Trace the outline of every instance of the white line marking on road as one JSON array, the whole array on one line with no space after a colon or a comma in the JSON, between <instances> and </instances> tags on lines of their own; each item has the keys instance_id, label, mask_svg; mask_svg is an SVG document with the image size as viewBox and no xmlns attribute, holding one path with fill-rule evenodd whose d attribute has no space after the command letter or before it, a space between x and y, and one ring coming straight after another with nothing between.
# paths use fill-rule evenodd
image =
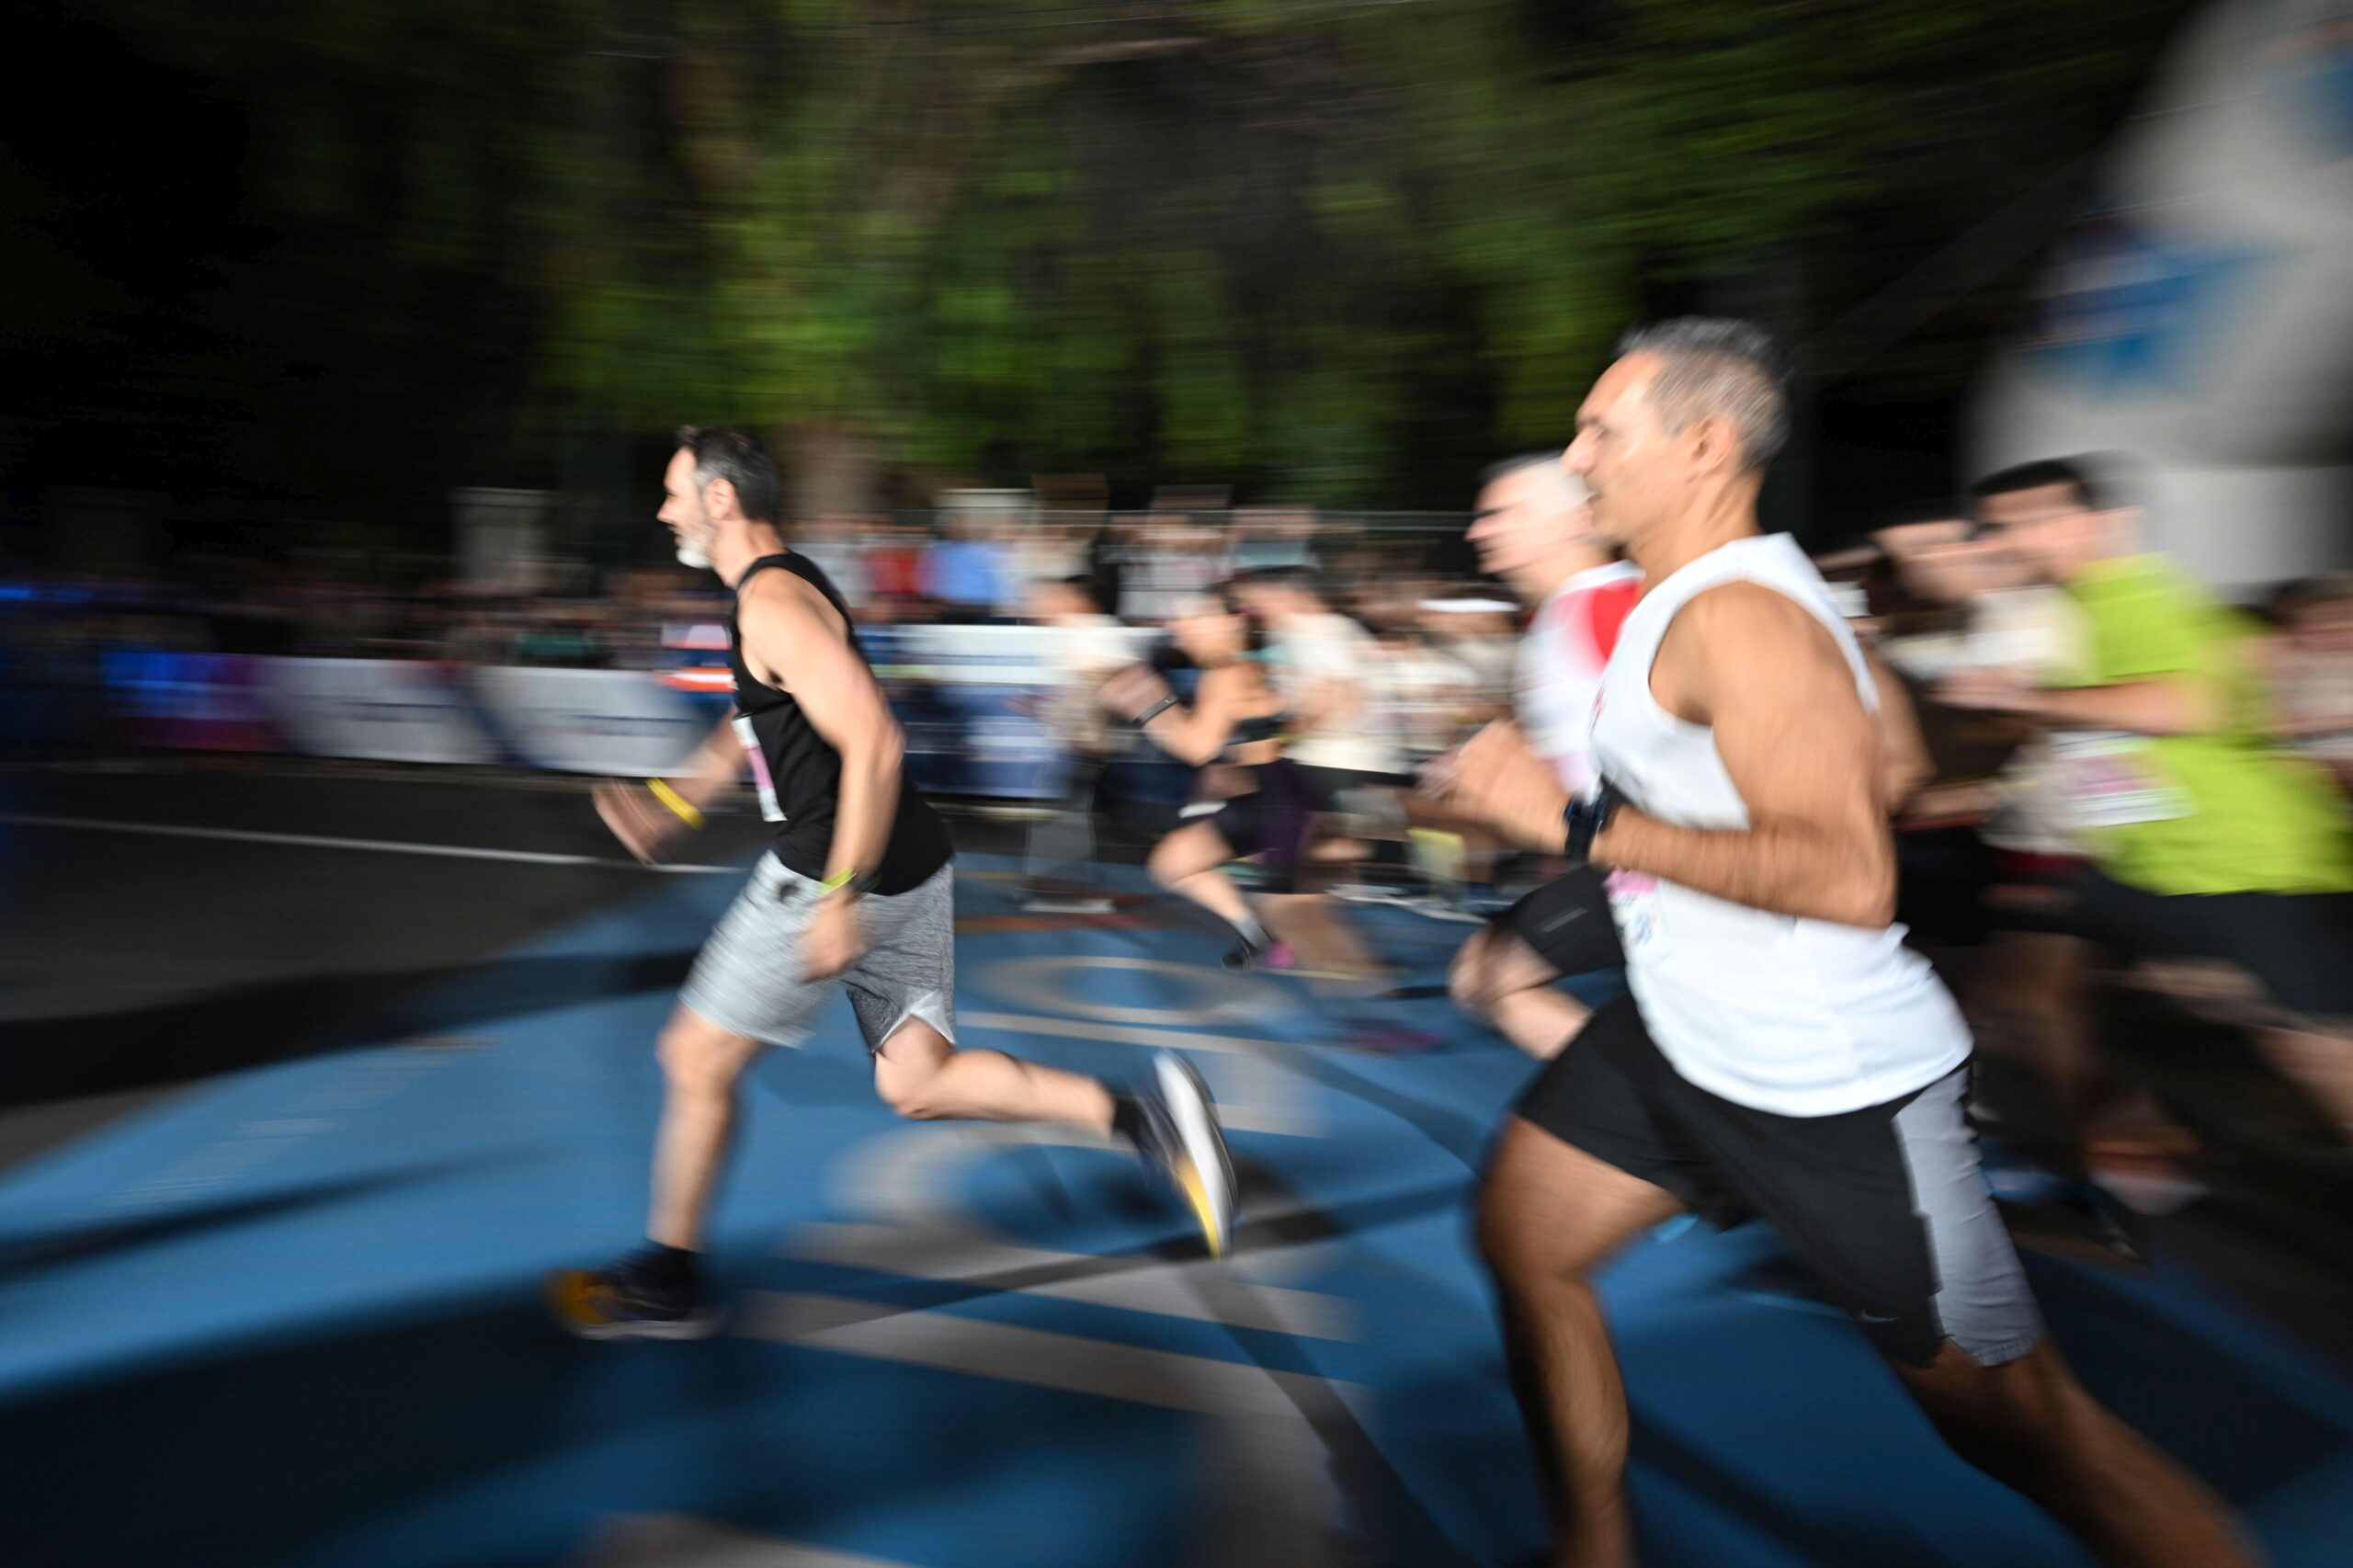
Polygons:
<instances>
[{"instance_id":1,"label":"white line marking on road","mask_svg":"<svg viewBox=\"0 0 2353 1568\"><path fill-rule=\"evenodd\" d=\"M1324 1294L1235 1280L1228 1266L1205 1258L1176 1263L1130 1257L1101 1257L1007 1244L982 1235L892 1226L823 1223L801 1226L794 1233L789 1251L797 1257L915 1278L980 1284L1002 1290L1335 1341L1356 1338L1349 1303Z\"/></svg>"},{"instance_id":2,"label":"white line marking on road","mask_svg":"<svg viewBox=\"0 0 2353 1568\"><path fill-rule=\"evenodd\" d=\"M1068 1392L1213 1415L1297 1418L1300 1402L1295 1392L1324 1385L1328 1380L1212 1358L1189 1356L921 1309L912 1310L817 1293L752 1291L741 1301L736 1331L745 1336L847 1351L852 1354Z\"/></svg>"},{"instance_id":3,"label":"white line marking on road","mask_svg":"<svg viewBox=\"0 0 2353 1568\"><path fill-rule=\"evenodd\" d=\"M369 839L30 814L0 812L0 824L28 826L110 832L314 848L329 848L530 864L631 869L673 874L739 874L745 869L740 866L674 863L646 866L629 858Z\"/></svg>"},{"instance_id":4,"label":"white line marking on road","mask_svg":"<svg viewBox=\"0 0 2353 1568\"><path fill-rule=\"evenodd\" d=\"M1196 1536L1184 1561L1217 1563L1222 1568L1325 1568L1338 1558L1335 1527L1343 1510L1329 1454L1309 1411L1364 1408L1362 1386L1210 1358L1188 1356L927 1311L910 1312L820 1294L760 1292L745 1301L738 1330L752 1337L1211 1416L1219 1422L1191 1517Z\"/></svg>"}]
</instances>

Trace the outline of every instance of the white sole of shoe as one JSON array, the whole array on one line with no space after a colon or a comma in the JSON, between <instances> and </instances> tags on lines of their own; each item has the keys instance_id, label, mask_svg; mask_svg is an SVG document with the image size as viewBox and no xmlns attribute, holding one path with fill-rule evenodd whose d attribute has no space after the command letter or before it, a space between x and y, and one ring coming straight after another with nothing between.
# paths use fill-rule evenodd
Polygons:
<instances>
[{"instance_id":1,"label":"white sole of shoe","mask_svg":"<svg viewBox=\"0 0 2353 1568\"><path fill-rule=\"evenodd\" d=\"M1229 1251L1234 1206L1234 1181L1223 1142L1214 1121L1208 1092L1197 1071L1180 1057L1164 1051L1155 1060L1156 1078L1201 1191L1188 1194L1206 1232L1212 1256L1223 1256Z\"/></svg>"}]
</instances>

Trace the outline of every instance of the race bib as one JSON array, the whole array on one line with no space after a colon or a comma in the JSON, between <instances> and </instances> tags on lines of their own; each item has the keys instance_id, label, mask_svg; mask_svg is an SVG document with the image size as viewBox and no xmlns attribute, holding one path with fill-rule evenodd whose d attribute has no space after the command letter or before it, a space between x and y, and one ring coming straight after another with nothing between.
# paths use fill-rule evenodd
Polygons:
<instances>
[{"instance_id":1,"label":"race bib","mask_svg":"<svg viewBox=\"0 0 2353 1568\"><path fill-rule=\"evenodd\" d=\"M2190 801L2181 790L2163 781L2147 767L2148 739L2120 732L2064 732L2052 734L2050 743L2054 769L2075 825L2088 830L2181 818L2190 813Z\"/></svg>"},{"instance_id":2,"label":"race bib","mask_svg":"<svg viewBox=\"0 0 2353 1568\"><path fill-rule=\"evenodd\" d=\"M748 716L738 714L732 722L745 753L765 821L780 823L787 820L776 795L771 776L752 722Z\"/></svg>"},{"instance_id":3,"label":"race bib","mask_svg":"<svg viewBox=\"0 0 2353 1568\"><path fill-rule=\"evenodd\" d=\"M1653 876L1620 870L1610 871L1605 882L1614 917L1619 925L1620 946L1630 958L1654 946L1660 939L1658 882Z\"/></svg>"}]
</instances>

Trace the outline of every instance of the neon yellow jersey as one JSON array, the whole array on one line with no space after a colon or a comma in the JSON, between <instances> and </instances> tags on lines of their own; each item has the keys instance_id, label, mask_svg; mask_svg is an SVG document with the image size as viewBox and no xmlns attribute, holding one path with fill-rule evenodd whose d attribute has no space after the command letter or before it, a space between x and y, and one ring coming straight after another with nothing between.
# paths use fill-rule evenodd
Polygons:
<instances>
[{"instance_id":1,"label":"neon yellow jersey","mask_svg":"<svg viewBox=\"0 0 2353 1568\"><path fill-rule=\"evenodd\" d=\"M2220 730L2186 736L2148 736L2111 731L2060 733L2052 743L2084 840L2105 871L2123 882L2162 894L2353 892L2353 826L2333 779L2273 744L2268 695L2256 665L2256 624L2211 596L2162 556L2148 554L2097 562L2066 585L2090 620L2091 661L2079 684L2089 687L2186 676L2215 685L2225 705Z\"/></svg>"}]
</instances>

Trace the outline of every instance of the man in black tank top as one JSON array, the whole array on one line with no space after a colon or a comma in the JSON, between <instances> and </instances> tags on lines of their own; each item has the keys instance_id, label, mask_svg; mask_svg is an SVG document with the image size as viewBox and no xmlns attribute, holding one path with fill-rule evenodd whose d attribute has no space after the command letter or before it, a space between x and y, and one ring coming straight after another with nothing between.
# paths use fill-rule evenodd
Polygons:
<instances>
[{"instance_id":1,"label":"man in black tank top","mask_svg":"<svg viewBox=\"0 0 2353 1568\"><path fill-rule=\"evenodd\" d=\"M749 770L776 841L700 953L658 1045L666 1087L656 1152L648 1245L603 1269L557 1271L548 1284L561 1323L584 1337L698 1337L717 1325L698 1288L697 1251L733 1126L737 1083L765 1044L801 1044L838 976L869 1048L881 1097L906 1118L1062 1121L1128 1138L1185 1199L1213 1253L1224 1252L1233 1219L1233 1172L1207 1090L1188 1062L1164 1051L1136 1094L1118 1095L1100 1080L954 1046L952 846L936 812L901 776L903 736L868 665L846 604L819 568L787 550L773 520L779 493L775 466L755 438L738 429L685 429L665 475L665 521L684 563L713 570L735 591L729 654L739 709L672 778L597 788L598 812L631 852L651 862Z\"/></svg>"}]
</instances>

